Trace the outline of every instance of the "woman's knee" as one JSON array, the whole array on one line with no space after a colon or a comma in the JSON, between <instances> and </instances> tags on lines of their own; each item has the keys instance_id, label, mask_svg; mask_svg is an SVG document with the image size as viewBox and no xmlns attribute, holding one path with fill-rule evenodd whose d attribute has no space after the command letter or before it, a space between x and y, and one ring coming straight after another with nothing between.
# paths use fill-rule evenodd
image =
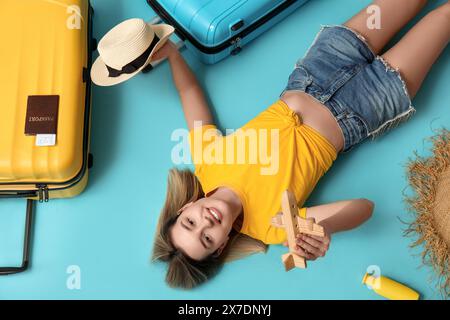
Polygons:
<instances>
[{"instance_id":1,"label":"woman's knee","mask_svg":"<svg viewBox=\"0 0 450 320\"><path fill-rule=\"evenodd\" d=\"M450 40L450 2L446 3L446 4L439 7L432 11L424 18L429 24L434 27L431 28L443 35L444 33Z\"/></svg>"},{"instance_id":2,"label":"woman's knee","mask_svg":"<svg viewBox=\"0 0 450 320\"><path fill-rule=\"evenodd\" d=\"M435 15L435 16L446 20L449 24L450 26L450 1L448 1L448 2L442 5L431 12L430 15Z\"/></svg>"}]
</instances>

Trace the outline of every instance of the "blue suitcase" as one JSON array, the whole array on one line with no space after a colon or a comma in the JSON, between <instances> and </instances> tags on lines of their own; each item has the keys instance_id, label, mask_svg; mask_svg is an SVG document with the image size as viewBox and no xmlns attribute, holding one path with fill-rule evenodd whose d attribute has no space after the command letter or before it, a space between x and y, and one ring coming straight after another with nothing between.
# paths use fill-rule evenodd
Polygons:
<instances>
[{"instance_id":1,"label":"blue suitcase","mask_svg":"<svg viewBox=\"0 0 450 320\"><path fill-rule=\"evenodd\" d=\"M184 43L187 48L207 64L214 64L229 56L238 54L246 44L276 24L309 0L146 0L159 17L165 22L175 27L176 33Z\"/></svg>"}]
</instances>

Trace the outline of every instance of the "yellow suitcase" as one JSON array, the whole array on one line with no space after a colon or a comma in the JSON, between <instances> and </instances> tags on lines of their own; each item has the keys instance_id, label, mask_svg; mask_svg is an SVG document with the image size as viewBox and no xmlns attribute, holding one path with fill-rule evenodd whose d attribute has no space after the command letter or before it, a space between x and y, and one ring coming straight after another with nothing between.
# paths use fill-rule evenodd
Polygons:
<instances>
[{"instance_id":1,"label":"yellow suitcase","mask_svg":"<svg viewBox=\"0 0 450 320\"><path fill-rule=\"evenodd\" d=\"M0 275L12 274L26 270L29 264L29 248L34 201L46 202L50 199L72 197L78 195L86 187L88 176L88 169L92 164L92 157L89 153L90 103L91 84L88 71L91 64L91 53L95 46L95 42L92 38L92 17L93 11L88 0L0 0L0 29L2 33L0 44L0 60L2 64L0 83L0 198L27 198L27 207L23 259L21 267L0 267Z\"/></svg>"}]
</instances>

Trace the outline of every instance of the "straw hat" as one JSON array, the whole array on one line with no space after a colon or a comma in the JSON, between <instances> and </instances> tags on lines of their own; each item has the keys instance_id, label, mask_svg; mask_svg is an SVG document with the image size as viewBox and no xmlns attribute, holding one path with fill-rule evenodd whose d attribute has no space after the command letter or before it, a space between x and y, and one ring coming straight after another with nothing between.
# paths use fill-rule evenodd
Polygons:
<instances>
[{"instance_id":1,"label":"straw hat","mask_svg":"<svg viewBox=\"0 0 450 320\"><path fill-rule=\"evenodd\" d=\"M93 82L100 86L111 86L125 81L131 78L141 71L149 64L154 53L163 46L174 30L172 26L164 24L152 25L147 23L141 19L134 18L122 22L109 31L99 42L98 47L99 56L91 68L91 77Z\"/></svg>"},{"instance_id":2,"label":"straw hat","mask_svg":"<svg viewBox=\"0 0 450 320\"><path fill-rule=\"evenodd\" d=\"M415 216L415 221L410 224L408 230L406 230L405 235L410 235L417 236L417 240L411 246L423 245L423 250L422 257L425 264L432 265L439 276L440 284L443 294L449 297L450 289L450 131L443 129L440 133L431 139L433 143L433 152L432 156L428 158L423 158L417 155L417 159L410 161L408 168L408 178L411 186L414 190L416 194L411 197L406 197L407 204Z\"/></svg>"}]
</instances>

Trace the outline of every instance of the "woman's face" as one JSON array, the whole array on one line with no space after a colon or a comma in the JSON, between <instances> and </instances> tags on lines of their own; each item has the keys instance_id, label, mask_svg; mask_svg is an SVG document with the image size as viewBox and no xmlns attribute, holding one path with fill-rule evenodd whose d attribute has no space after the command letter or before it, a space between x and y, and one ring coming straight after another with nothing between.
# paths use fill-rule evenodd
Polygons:
<instances>
[{"instance_id":1,"label":"woman's face","mask_svg":"<svg viewBox=\"0 0 450 320\"><path fill-rule=\"evenodd\" d=\"M232 228L234 222L232 216L230 207L227 202L220 200L206 197L184 206L181 213L176 222L171 229L170 234L171 241L176 248L195 260L202 260L218 250L217 254L221 253L229 238L228 236Z\"/></svg>"}]
</instances>

